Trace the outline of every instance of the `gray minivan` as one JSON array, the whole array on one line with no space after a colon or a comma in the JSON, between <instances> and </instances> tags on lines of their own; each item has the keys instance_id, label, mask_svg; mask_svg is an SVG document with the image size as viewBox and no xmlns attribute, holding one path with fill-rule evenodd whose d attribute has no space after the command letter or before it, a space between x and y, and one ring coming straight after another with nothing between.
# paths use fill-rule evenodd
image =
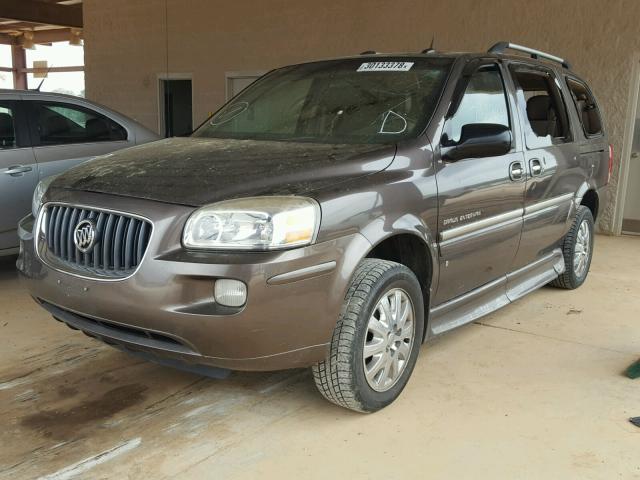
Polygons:
<instances>
[{"instance_id":1,"label":"gray minivan","mask_svg":"<svg viewBox=\"0 0 640 480\"><path fill-rule=\"evenodd\" d=\"M156 140L158 136L130 118L82 98L59 94L34 91L0 90L0 256L18 253L19 242L16 230L18 221L31 210L31 199L39 180L59 173L90 158L124 148Z\"/></svg>"},{"instance_id":2,"label":"gray minivan","mask_svg":"<svg viewBox=\"0 0 640 480\"><path fill-rule=\"evenodd\" d=\"M70 327L143 358L198 371L202 366L234 370L270 370L311 367L318 391L332 403L358 411L373 412L391 403L407 384L423 342L482 317L547 284L573 290L586 281L594 248L594 223L605 204L613 157L598 105L588 85L561 58L504 41L481 53L364 54L359 56L292 65L274 70L240 93L187 138L171 139L116 153L71 169L34 195L33 214L20 221L21 252L16 262L27 290L41 306Z\"/></svg>"}]
</instances>

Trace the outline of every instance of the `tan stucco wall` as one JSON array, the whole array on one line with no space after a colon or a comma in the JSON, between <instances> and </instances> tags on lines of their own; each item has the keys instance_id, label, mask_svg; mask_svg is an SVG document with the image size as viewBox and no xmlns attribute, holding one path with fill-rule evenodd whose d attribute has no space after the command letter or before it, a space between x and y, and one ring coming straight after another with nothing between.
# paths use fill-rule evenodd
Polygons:
<instances>
[{"instance_id":1,"label":"tan stucco wall","mask_svg":"<svg viewBox=\"0 0 640 480\"><path fill-rule=\"evenodd\" d=\"M418 51L428 46L434 33L437 49L453 51L480 51L500 40L508 40L552 52L569 59L577 72L588 80L600 100L617 159L611 186L614 193L617 187L617 174L622 147L633 57L640 49L639 27L640 0L546 0L534 2L523 0L397 0L393 1L369 0L332 1L302 0L278 0L222 2L206 0L84 0L86 96L132 116L154 130L158 129L158 75L168 72L193 74L194 124L202 121L225 100L225 72L269 69L290 63L325 57L348 55L371 49L382 51ZM601 227L608 231L612 223L613 201L601 216Z\"/></svg>"}]
</instances>

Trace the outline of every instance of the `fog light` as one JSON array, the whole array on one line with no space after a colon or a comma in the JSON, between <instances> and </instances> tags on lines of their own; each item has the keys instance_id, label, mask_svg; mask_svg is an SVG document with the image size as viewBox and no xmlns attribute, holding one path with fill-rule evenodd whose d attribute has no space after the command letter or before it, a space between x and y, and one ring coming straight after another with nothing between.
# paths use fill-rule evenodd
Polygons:
<instances>
[{"instance_id":1,"label":"fog light","mask_svg":"<svg viewBox=\"0 0 640 480\"><path fill-rule=\"evenodd\" d=\"M214 292L215 301L221 305L232 307L238 307L242 306L246 303L247 293L246 285L241 281L230 279L219 279L215 281Z\"/></svg>"}]
</instances>

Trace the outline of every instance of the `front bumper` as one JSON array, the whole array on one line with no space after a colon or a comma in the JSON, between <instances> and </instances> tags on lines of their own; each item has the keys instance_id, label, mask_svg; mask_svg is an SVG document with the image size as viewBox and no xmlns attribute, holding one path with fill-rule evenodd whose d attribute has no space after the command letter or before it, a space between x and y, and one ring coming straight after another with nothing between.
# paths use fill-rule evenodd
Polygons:
<instances>
[{"instance_id":1,"label":"front bumper","mask_svg":"<svg viewBox=\"0 0 640 480\"><path fill-rule=\"evenodd\" d=\"M356 233L307 247L277 252L237 253L189 252L180 247L181 226L192 208L83 192L82 203L147 216L154 224L154 232L143 260L135 274L122 280L110 281L83 277L48 266L35 252L32 217L26 217L20 224L21 249L17 264L23 281L33 297L56 318L90 335L120 347L190 363L240 370L272 370L308 366L324 359L352 272L371 245L364 237ZM218 277L242 280L249 288L245 307L234 309L217 305L213 299L213 284Z\"/></svg>"}]
</instances>

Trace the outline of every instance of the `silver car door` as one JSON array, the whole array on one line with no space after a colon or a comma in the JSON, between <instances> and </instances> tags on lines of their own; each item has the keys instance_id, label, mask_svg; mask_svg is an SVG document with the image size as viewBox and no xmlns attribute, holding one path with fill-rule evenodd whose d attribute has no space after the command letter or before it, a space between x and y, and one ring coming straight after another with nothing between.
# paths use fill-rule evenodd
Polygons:
<instances>
[{"instance_id":1,"label":"silver car door","mask_svg":"<svg viewBox=\"0 0 640 480\"><path fill-rule=\"evenodd\" d=\"M33 193L38 181L38 168L30 141L27 121L21 103L17 98L9 99L0 98L0 255L15 253L18 246L17 225L19 220L31 211L31 201Z\"/></svg>"}]
</instances>

